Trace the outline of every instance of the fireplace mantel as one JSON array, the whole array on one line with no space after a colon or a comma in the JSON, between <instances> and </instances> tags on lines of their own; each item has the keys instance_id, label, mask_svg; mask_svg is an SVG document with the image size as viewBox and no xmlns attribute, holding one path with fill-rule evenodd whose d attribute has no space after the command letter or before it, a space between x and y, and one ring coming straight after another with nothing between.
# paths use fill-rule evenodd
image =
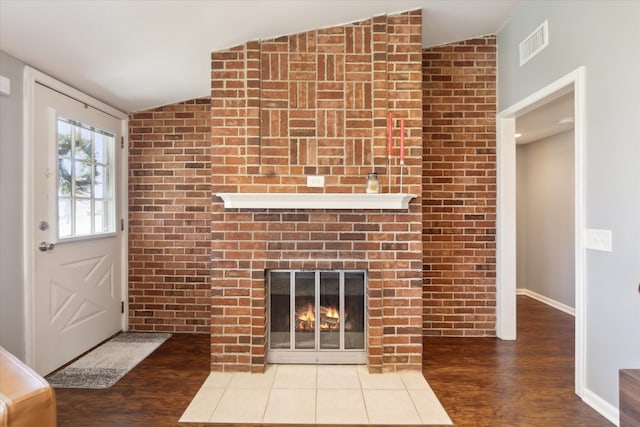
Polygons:
<instances>
[{"instance_id":1,"label":"fireplace mantel","mask_svg":"<svg viewBox=\"0 0 640 427\"><path fill-rule=\"evenodd\" d=\"M407 209L410 200L417 196L413 194L397 193L368 194L364 193L353 194L349 193L216 193L224 202L224 208L259 209Z\"/></svg>"}]
</instances>

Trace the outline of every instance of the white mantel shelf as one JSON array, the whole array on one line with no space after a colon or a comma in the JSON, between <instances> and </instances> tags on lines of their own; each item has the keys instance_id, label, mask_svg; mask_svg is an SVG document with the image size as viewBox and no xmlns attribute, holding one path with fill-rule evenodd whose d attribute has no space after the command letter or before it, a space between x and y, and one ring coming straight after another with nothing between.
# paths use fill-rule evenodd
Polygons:
<instances>
[{"instance_id":1,"label":"white mantel shelf","mask_svg":"<svg viewBox=\"0 0 640 427\"><path fill-rule=\"evenodd\" d=\"M253 209L407 209L410 200L416 197L414 194L394 193L369 194L363 193L356 194L346 193L216 193L224 202L224 208Z\"/></svg>"}]
</instances>

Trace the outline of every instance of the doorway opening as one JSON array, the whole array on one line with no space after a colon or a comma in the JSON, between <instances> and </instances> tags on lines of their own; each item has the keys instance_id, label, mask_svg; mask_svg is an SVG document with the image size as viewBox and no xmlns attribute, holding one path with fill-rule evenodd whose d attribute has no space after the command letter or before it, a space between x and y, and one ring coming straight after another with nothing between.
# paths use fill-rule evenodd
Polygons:
<instances>
[{"instance_id":1,"label":"doorway opening","mask_svg":"<svg viewBox=\"0 0 640 427\"><path fill-rule=\"evenodd\" d=\"M575 315L574 218L575 191L574 186L574 92L571 91L516 119L516 211L517 294L530 297L571 315Z\"/></svg>"},{"instance_id":2,"label":"doorway opening","mask_svg":"<svg viewBox=\"0 0 640 427\"><path fill-rule=\"evenodd\" d=\"M575 392L579 397L583 398L585 383L585 348L586 325L584 317L585 307L584 284L584 254L583 233L585 221L584 182L585 94L585 67L580 67L499 113L497 119L497 257L496 331L499 338L511 340L516 339L516 285L517 281L516 208L516 119L569 93L573 93L574 113L574 225L575 327Z\"/></svg>"}]
</instances>

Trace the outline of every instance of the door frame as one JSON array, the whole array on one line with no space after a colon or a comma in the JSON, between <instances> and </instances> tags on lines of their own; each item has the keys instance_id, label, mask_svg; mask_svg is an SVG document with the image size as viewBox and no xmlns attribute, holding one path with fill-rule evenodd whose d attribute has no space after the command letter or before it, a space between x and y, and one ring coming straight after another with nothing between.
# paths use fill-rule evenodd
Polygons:
<instances>
[{"instance_id":1,"label":"door frame","mask_svg":"<svg viewBox=\"0 0 640 427\"><path fill-rule=\"evenodd\" d=\"M124 302L124 312L121 317L121 326L123 330L128 330L128 214L128 115L41 72L26 65L23 75L23 164L22 189L23 199L22 203L23 215L23 279L25 355L25 360L28 365L35 366L36 345L35 338L35 288L34 284L35 270L35 259L32 246L36 221L34 214L34 202L33 198L34 188L33 172L34 146L34 131L35 85L40 83L64 95L91 106L120 120L123 149L115 151L119 154L118 160L120 169L119 183L121 188L119 196L116 200L116 218L122 218L121 243L121 268L120 276L122 297Z\"/></svg>"},{"instance_id":2,"label":"door frame","mask_svg":"<svg viewBox=\"0 0 640 427\"><path fill-rule=\"evenodd\" d=\"M586 343L587 331L586 314L585 259L584 236L586 207L585 202L585 182L586 110L585 85L586 71L583 65L498 113L497 118L497 246L496 261L497 265L496 286L496 332L499 339L516 340L516 158L515 125L516 118L556 98L572 91L574 92L574 214L575 298L575 393L583 399L586 383Z\"/></svg>"}]
</instances>

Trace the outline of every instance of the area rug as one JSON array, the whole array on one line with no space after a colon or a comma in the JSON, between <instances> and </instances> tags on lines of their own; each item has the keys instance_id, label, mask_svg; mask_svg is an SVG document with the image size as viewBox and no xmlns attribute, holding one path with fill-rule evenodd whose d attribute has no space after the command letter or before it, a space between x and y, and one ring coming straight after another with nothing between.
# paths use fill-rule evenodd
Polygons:
<instances>
[{"instance_id":1,"label":"area rug","mask_svg":"<svg viewBox=\"0 0 640 427\"><path fill-rule=\"evenodd\" d=\"M55 388L82 388L97 389L110 387L114 384L149 355L172 335L168 333L152 333L126 332L117 335L64 368L47 376L46 380Z\"/></svg>"}]
</instances>

